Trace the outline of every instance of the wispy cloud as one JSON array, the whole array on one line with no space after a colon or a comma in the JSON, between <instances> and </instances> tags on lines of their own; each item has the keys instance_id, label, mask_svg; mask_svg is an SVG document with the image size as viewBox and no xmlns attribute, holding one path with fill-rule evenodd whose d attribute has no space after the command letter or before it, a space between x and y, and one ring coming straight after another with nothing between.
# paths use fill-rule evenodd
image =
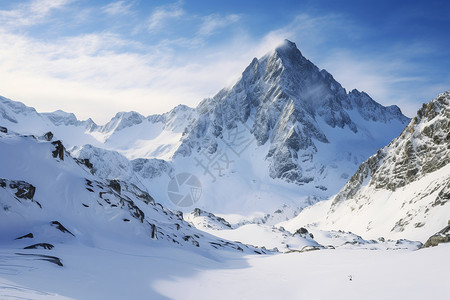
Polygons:
<instances>
[{"instance_id":1,"label":"wispy cloud","mask_svg":"<svg viewBox=\"0 0 450 300\"><path fill-rule=\"evenodd\" d=\"M224 16L223 17L218 14L214 14L203 17L203 22L198 32L199 35L203 36L207 36L212 35L215 31L228 26L239 21L240 17L240 16L235 14L231 14Z\"/></svg>"},{"instance_id":2,"label":"wispy cloud","mask_svg":"<svg viewBox=\"0 0 450 300\"><path fill-rule=\"evenodd\" d=\"M175 19L184 15L185 11L182 8L182 2L178 1L178 2L168 5L158 7L154 9L148 20L148 30L152 30L157 28L163 25L167 21L171 19Z\"/></svg>"},{"instance_id":3,"label":"wispy cloud","mask_svg":"<svg viewBox=\"0 0 450 300\"><path fill-rule=\"evenodd\" d=\"M47 17L51 14L52 10L60 9L70 4L74 0L34 0L25 4L20 4L16 6L13 10L0 10L0 23L5 25L22 26L29 26L37 24L48 21Z\"/></svg>"},{"instance_id":4,"label":"wispy cloud","mask_svg":"<svg viewBox=\"0 0 450 300\"><path fill-rule=\"evenodd\" d=\"M117 2L112 2L102 7L102 10L106 13L110 15L125 15L130 14L132 10L131 9L134 4L134 2L120 1L115 1Z\"/></svg>"}]
</instances>

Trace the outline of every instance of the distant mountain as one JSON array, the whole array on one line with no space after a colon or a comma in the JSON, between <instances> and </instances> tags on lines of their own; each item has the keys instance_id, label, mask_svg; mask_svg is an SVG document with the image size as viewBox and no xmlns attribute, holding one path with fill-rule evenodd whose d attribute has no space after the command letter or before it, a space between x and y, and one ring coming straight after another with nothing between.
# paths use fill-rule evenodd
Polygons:
<instances>
[{"instance_id":1,"label":"distant mountain","mask_svg":"<svg viewBox=\"0 0 450 300\"><path fill-rule=\"evenodd\" d=\"M318 222L320 228L350 230L371 238L380 237L400 237L420 240L424 242L433 234L446 227L450 217L450 92L445 92L421 108L401 134L401 135L362 164L341 191L331 200L303 212L294 220L290 222L293 228L307 222Z\"/></svg>"}]
</instances>

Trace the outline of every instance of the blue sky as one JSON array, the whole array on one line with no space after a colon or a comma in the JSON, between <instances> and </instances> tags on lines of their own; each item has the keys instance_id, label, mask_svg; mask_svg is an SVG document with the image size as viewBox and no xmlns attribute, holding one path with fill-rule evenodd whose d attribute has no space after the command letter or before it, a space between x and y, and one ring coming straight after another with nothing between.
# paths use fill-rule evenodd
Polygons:
<instances>
[{"instance_id":1,"label":"blue sky","mask_svg":"<svg viewBox=\"0 0 450 300\"><path fill-rule=\"evenodd\" d=\"M327 70L348 90L355 88L368 92L376 101L386 105L398 104L408 116L413 116L422 103L436 97L438 93L450 89L450 6L449 1L328 1L324 0L306 1L297 0L261 1L145 1L141 0L121 1L56 0L0 1L0 95L20 101L41 111L65 110L74 113L81 119L91 117L99 123L104 123L118 111L134 110L146 115L165 112L180 103L195 106L204 98L212 96L223 87L233 84L253 57L261 57L286 38L295 42L304 55L319 67Z\"/></svg>"}]
</instances>

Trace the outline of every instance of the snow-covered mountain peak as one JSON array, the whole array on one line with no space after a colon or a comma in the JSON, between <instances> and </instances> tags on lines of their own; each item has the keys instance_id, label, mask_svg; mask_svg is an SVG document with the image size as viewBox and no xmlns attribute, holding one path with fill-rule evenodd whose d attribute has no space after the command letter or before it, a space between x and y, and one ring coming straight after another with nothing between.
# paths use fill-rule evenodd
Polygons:
<instances>
[{"instance_id":1,"label":"snow-covered mountain peak","mask_svg":"<svg viewBox=\"0 0 450 300\"><path fill-rule=\"evenodd\" d=\"M24 116L32 114L37 114L36 110L33 108L27 106L20 102L14 101L4 97L0 96L0 118L10 122L13 123L18 123L18 118L14 115L19 115Z\"/></svg>"},{"instance_id":2,"label":"snow-covered mountain peak","mask_svg":"<svg viewBox=\"0 0 450 300\"><path fill-rule=\"evenodd\" d=\"M324 178L336 177L342 184L361 162L377 149L385 145L402 130L408 120L397 108L385 107L377 103L366 94L357 91L347 94L344 88L326 70L321 70L302 55L294 43L286 40L283 44L259 59L254 59L244 71L241 78L233 87L222 90L212 98L206 99L197 107L199 115L186 130L180 146L175 154L186 157L198 155L204 150L211 154L221 151L221 144L231 132L236 130L245 132L243 140L254 140L261 151L265 151L264 157L268 164L268 176L303 185L308 184L319 187L319 194L328 188L335 193L340 186L323 188ZM349 140L363 146L359 148L349 147ZM343 173L335 174L335 169L339 169ZM342 164L342 168L330 168Z\"/></svg>"},{"instance_id":3,"label":"snow-covered mountain peak","mask_svg":"<svg viewBox=\"0 0 450 300\"><path fill-rule=\"evenodd\" d=\"M104 132L118 131L128 127L142 123L145 118L144 116L135 111L131 111L129 112L118 112L108 123L103 126L102 127L101 131Z\"/></svg>"},{"instance_id":4,"label":"snow-covered mountain peak","mask_svg":"<svg viewBox=\"0 0 450 300\"><path fill-rule=\"evenodd\" d=\"M79 121L75 115L75 114L66 112L61 110L56 110L56 111L49 113L41 113L40 115L45 117L51 121L55 126L81 126L88 130L94 130L98 128L98 125L90 118L84 121Z\"/></svg>"}]
</instances>

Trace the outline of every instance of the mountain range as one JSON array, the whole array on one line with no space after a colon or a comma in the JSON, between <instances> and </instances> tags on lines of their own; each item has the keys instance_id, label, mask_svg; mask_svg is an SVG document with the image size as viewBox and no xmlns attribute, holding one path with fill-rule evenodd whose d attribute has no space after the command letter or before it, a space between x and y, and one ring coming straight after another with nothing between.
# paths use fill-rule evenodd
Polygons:
<instances>
[{"instance_id":1,"label":"mountain range","mask_svg":"<svg viewBox=\"0 0 450 300\"><path fill-rule=\"evenodd\" d=\"M207 271L207 285L215 286L209 275L226 270L215 279L222 286L234 269L239 270L236 279L254 271L270 288L272 281L281 281L271 293L293 295L291 289L277 287L298 284L297 276L308 282L311 273L342 288L350 283L347 297L356 281L366 282L372 270L351 264L355 260L374 259L372 265L384 278L387 273L383 266L397 263L401 253L439 245L439 251L422 250L401 258L400 269L411 270L416 257L439 260L439 268L444 271L448 245L440 245L450 240L450 91L423 105L413 119L404 116L397 106L382 106L361 90L346 91L326 70L321 70L301 54L294 42L286 41L259 59L255 57L235 84L202 101L194 109L182 104L163 114L144 116L136 112L118 112L106 125L98 125L91 119L79 121L74 114L61 111L41 113L19 102L0 97L0 298L68 299L47 291L59 291L82 299L158 297L177 294L179 298L198 298L197 284ZM227 294L248 293L247 289L234 282ZM179 289L167 288L184 278L196 282ZM361 250L382 250L381 254ZM439 288L442 281L432 279Z\"/></svg>"},{"instance_id":2,"label":"mountain range","mask_svg":"<svg viewBox=\"0 0 450 300\"><path fill-rule=\"evenodd\" d=\"M286 40L283 44L261 58L252 61L234 86L220 91L214 97L203 100L195 109L181 105L164 114L145 117L136 112L119 112L106 124L100 127L91 120L79 121L74 115L60 111L41 114L22 104L2 98L0 109L3 126L24 134L42 135L50 130L77 159L88 159L93 165L93 172L104 179L118 179L130 182L151 194L162 203L173 209L190 210L173 204L165 188L174 175L187 172L196 176L202 184L202 194L195 207L218 213L256 216L279 209L285 204L301 208L334 195L352 175L363 161L398 135L409 121L396 106L383 107L365 93L355 90L348 93L327 71L321 70L303 56L294 43Z\"/></svg>"},{"instance_id":3,"label":"mountain range","mask_svg":"<svg viewBox=\"0 0 450 300\"><path fill-rule=\"evenodd\" d=\"M371 238L381 237L406 238L423 242L432 234L445 227L448 217L448 151L449 133L448 92L420 108L417 116L411 120L402 114L397 106L382 106L365 93L355 90L348 92L325 70L321 70L302 55L294 43L285 40L283 44L259 59L255 58L232 87L221 90L214 97L205 99L195 108L179 105L166 114L145 116L135 112L120 112L102 127L91 120L80 121L73 114L60 111L41 113L21 103L0 97L0 125L3 130L0 151L2 162L1 180L3 212L13 219L3 219L22 228L16 216L33 228L45 221L47 225L64 215L64 223L73 225L79 233L91 231L77 223L77 216L90 215L94 205L96 213L104 216L95 221L103 229L109 216L123 226L123 222L137 223L136 232L144 232L154 238L157 232L173 243L199 245L204 237L200 230L220 236L219 231L232 230L225 238L250 244L246 237L233 238L240 231L267 231L266 226L275 226L271 232L279 237L273 248L292 249L293 244L318 247L319 243L302 230L301 241L289 242L292 247L282 246L302 227L311 230L350 230ZM207 236L207 242L242 250L241 246ZM252 241L251 244L266 248L265 241ZM197 233L172 233L183 228ZM66 207L77 207L66 216ZM11 230L9 236L18 235L18 230ZM152 213L145 212L149 205L153 205Z\"/></svg>"}]
</instances>

